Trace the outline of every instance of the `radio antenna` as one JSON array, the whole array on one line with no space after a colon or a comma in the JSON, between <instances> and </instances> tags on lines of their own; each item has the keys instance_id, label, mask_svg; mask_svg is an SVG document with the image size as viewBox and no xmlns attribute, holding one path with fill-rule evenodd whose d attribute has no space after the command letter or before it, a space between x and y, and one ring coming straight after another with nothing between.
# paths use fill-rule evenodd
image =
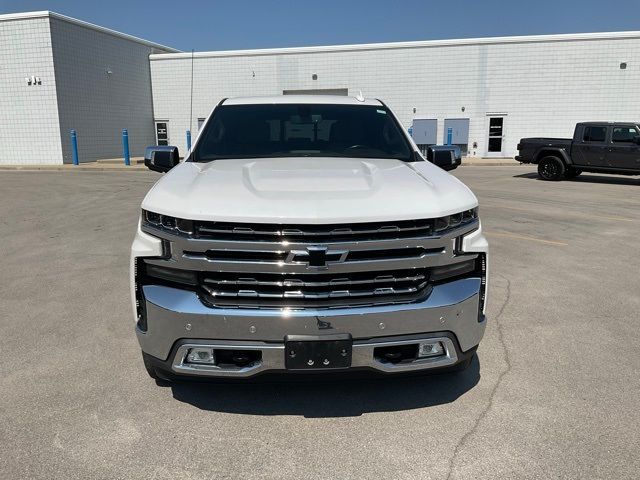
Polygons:
<instances>
[{"instance_id":1,"label":"radio antenna","mask_svg":"<svg viewBox=\"0 0 640 480\"><path fill-rule=\"evenodd\" d=\"M192 49L191 62L191 75L190 98L190 106L189 129L190 135L192 132L193 114L193 86L194 64L194 49Z\"/></svg>"}]
</instances>

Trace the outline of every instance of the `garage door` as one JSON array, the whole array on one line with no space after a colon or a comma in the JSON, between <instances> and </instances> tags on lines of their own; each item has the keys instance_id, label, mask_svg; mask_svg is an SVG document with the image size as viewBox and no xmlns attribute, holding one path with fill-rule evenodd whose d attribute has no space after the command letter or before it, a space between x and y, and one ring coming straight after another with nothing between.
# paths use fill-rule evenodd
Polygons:
<instances>
[{"instance_id":1,"label":"garage door","mask_svg":"<svg viewBox=\"0 0 640 480\"><path fill-rule=\"evenodd\" d=\"M412 126L412 137L417 145L423 146L433 145L437 143L437 119L414 119Z\"/></svg>"},{"instance_id":2,"label":"garage door","mask_svg":"<svg viewBox=\"0 0 640 480\"><path fill-rule=\"evenodd\" d=\"M458 119L445 119L443 137L443 144L447 144L448 140L448 129L451 128L452 132L452 139L451 144L458 145L461 149L462 155L466 155L468 150L469 134L469 118L460 118Z\"/></svg>"}]
</instances>

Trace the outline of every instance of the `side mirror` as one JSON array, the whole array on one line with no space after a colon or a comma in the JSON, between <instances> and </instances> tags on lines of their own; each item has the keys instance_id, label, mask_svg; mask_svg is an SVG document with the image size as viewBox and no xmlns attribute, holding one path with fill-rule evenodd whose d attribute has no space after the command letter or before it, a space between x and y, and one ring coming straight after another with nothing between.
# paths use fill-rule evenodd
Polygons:
<instances>
[{"instance_id":1,"label":"side mirror","mask_svg":"<svg viewBox=\"0 0 640 480\"><path fill-rule=\"evenodd\" d=\"M174 146L151 146L146 148L145 153L145 161L144 159L145 166L151 170L163 173L169 171L179 163L179 155L178 148Z\"/></svg>"},{"instance_id":2,"label":"side mirror","mask_svg":"<svg viewBox=\"0 0 640 480\"><path fill-rule=\"evenodd\" d=\"M634 136L634 143L638 145L640 145L640 136L636 136L635 138Z\"/></svg>"},{"instance_id":3,"label":"side mirror","mask_svg":"<svg viewBox=\"0 0 640 480\"><path fill-rule=\"evenodd\" d=\"M448 171L455 169L461 164L460 150L458 146L450 145L433 145L428 147L427 156L427 160L445 170Z\"/></svg>"}]
</instances>

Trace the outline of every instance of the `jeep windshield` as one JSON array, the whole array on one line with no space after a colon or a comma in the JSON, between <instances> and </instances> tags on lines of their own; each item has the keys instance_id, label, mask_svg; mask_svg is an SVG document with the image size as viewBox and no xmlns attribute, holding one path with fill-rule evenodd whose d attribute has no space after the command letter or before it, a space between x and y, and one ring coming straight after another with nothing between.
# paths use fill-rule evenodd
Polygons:
<instances>
[{"instance_id":1,"label":"jeep windshield","mask_svg":"<svg viewBox=\"0 0 640 480\"><path fill-rule=\"evenodd\" d=\"M291 157L338 157L361 158L389 158L407 161L413 160L411 147L390 111L383 106L328 104L252 104L246 105L223 105L216 108L210 120L206 124L190 161L205 162L221 159Z\"/></svg>"}]
</instances>

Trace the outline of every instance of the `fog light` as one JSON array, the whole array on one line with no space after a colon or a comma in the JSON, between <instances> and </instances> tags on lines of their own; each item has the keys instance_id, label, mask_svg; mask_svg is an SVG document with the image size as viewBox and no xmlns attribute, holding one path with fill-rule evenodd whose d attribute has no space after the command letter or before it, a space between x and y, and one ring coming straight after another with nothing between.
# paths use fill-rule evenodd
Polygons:
<instances>
[{"instance_id":1,"label":"fog light","mask_svg":"<svg viewBox=\"0 0 640 480\"><path fill-rule=\"evenodd\" d=\"M189 285L197 285L197 277L196 273L192 271L163 267L146 263L146 272L148 276L165 280L172 282L181 283Z\"/></svg>"},{"instance_id":2,"label":"fog light","mask_svg":"<svg viewBox=\"0 0 640 480\"><path fill-rule=\"evenodd\" d=\"M433 282L437 282L451 278L457 277L463 275L469 274L475 270L476 266L476 259L471 259L461 262L432 268L430 279Z\"/></svg>"},{"instance_id":3,"label":"fog light","mask_svg":"<svg viewBox=\"0 0 640 480\"><path fill-rule=\"evenodd\" d=\"M432 357L439 356L444 354L444 348L441 342L428 342L420 343L419 345L418 358Z\"/></svg>"},{"instance_id":4,"label":"fog light","mask_svg":"<svg viewBox=\"0 0 640 480\"><path fill-rule=\"evenodd\" d=\"M215 364L215 358L214 349L206 347L197 347L189 349L187 357L187 363L206 364L211 365Z\"/></svg>"}]
</instances>

